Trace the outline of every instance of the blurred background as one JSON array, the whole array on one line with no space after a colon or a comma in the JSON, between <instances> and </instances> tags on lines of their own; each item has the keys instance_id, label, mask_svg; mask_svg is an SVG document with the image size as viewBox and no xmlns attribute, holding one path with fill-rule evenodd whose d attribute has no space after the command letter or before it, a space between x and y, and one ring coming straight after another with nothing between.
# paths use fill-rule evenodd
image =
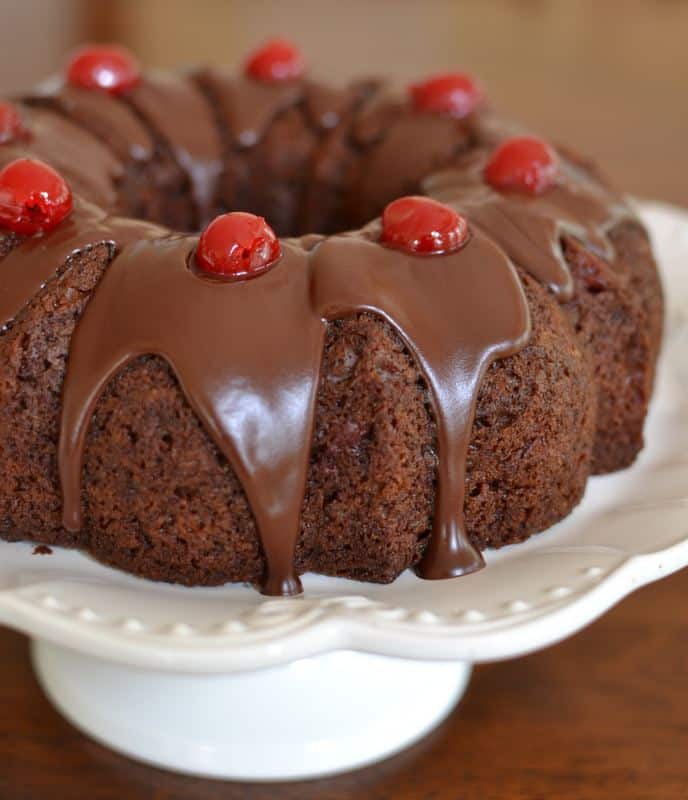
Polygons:
<instances>
[{"instance_id":1,"label":"blurred background","mask_svg":"<svg viewBox=\"0 0 688 800\"><path fill-rule=\"evenodd\" d=\"M27 86L61 67L67 49L86 40L118 41L132 48L146 65L159 66L205 62L234 65L260 40L276 34L291 37L303 48L315 73L335 78L374 73L389 74L402 81L446 68L468 69L482 78L494 103L556 141L568 142L599 160L619 187L639 195L688 205L688 0L192 0L0 0L2 35L0 53L0 92Z\"/></svg>"}]
</instances>

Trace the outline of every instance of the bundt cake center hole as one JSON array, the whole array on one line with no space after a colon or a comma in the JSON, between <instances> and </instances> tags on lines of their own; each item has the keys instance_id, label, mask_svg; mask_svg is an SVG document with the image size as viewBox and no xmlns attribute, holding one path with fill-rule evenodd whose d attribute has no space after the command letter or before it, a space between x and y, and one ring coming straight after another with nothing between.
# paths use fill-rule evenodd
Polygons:
<instances>
[{"instance_id":1,"label":"bundt cake center hole","mask_svg":"<svg viewBox=\"0 0 688 800\"><path fill-rule=\"evenodd\" d=\"M290 193L278 193L262 202L258 200L251 202L248 198L229 207L222 207L217 213L225 213L236 211L251 213L264 218L270 226L280 238L295 238L307 236L330 236L353 230L367 223L369 219L363 219L356 215L356 210L338 209L334 212L327 209L327 201L323 200L319 213L314 213L309 203L308 197L300 197L305 191L300 192L295 190ZM376 214L370 216L370 220L382 213L383 205ZM391 196L388 202L397 198Z\"/></svg>"}]
</instances>

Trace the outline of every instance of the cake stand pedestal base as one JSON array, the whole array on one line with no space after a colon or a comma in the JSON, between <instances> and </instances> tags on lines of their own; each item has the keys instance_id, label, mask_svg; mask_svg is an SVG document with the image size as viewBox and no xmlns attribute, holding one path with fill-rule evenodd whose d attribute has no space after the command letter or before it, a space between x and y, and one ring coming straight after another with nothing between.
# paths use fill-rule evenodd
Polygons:
<instances>
[{"instance_id":1,"label":"cake stand pedestal base","mask_svg":"<svg viewBox=\"0 0 688 800\"><path fill-rule=\"evenodd\" d=\"M447 716L464 692L472 669L464 663L413 661L347 651L338 651L267 669L235 674L188 674L144 670L98 659L36 639L32 648L34 667L45 692L59 710L82 731L111 748L138 760L176 771L215 778L262 781L310 778L358 768L396 753L422 737Z\"/></svg>"}]
</instances>

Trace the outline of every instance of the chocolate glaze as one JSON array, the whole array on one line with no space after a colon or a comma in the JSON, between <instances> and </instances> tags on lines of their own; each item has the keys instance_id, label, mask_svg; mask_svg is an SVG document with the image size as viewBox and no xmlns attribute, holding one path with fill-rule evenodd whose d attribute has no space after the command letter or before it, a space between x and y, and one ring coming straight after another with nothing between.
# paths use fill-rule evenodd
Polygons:
<instances>
[{"instance_id":1,"label":"chocolate glaze","mask_svg":"<svg viewBox=\"0 0 688 800\"><path fill-rule=\"evenodd\" d=\"M461 122L442 115L422 113L400 113L391 126L380 133L375 142L364 150L359 159L360 174L347 199L348 217L355 225L362 225L372 218L380 214L391 198L402 195L416 193L423 179L443 165L452 163L463 153L467 151L471 141L469 129Z\"/></svg>"},{"instance_id":2,"label":"chocolate glaze","mask_svg":"<svg viewBox=\"0 0 688 800\"><path fill-rule=\"evenodd\" d=\"M212 111L191 78L163 73L146 74L140 85L125 97L120 98L71 86L57 79L46 82L33 93L24 98L24 102L35 108L47 107L55 110L84 128L107 145L122 164L149 164L155 159L158 143L163 142L180 168L188 177L196 213L193 227L202 228L217 212L217 185L222 169L222 145ZM110 198L99 197L100 204L109 209L117 207L112 188L109 184ZM66 159L66 175L72 176L79 161ZM63 152L63 143L58 131L57 151Z\"/></svg>"},{"instance_id":3,"label":"chocolate glaze","mask_svg":"<svg viewBox=\"0 0 688 800\"><path fill-rule=\"evenodd\" d=\"M122 164L105 145L89 133L52 110L45 108L26 108L23 115L30 134L26 142L14 143L0 148L0 165L21 157L33 157L50 164L68 178L73 188L104 208L113 208L117 200L115 185L122 173Z\"/></svg>"},{"instance_id":4,"label":"chocolate glaze","mask_svg":"<svg viewBox=\"0 0 688 800\"><path fill-rule=\"evenodd\" d=\"M407 101L400 92L388 85L378 85L377 91L371 93L362 107L352 127L352 138L360 146L368 146L380 140L385 133L392 127L394 122L407 113L408 109Z\"/></svg>"},{"instance_id":5,"label":"chocolate glaze","mask_svg":"<svg viewBox=\"0 0 688 800\"><path fill-rule=\"evenodd\" d=\"M464 213L471 220L472 238L460 252L431 256L409 255L380 245L377 221L356 232L327 238L315 235L284 241L282 261L259 279L230 283L200 275L193 268L194 237L177 235L154 225L113 217L78 197L72 214L56 231L26 240L3 260L0 271L0 325L8 325L72 254L100 242L111 242L112 260L75 329L64 387L59 454L66 529L75 530L81 525L81 468L88 429L97 400L110 380L129 360L154 353L166 359L206 430L241 480L254 515L267 564L261 589L270 595L299 592L293 561L310 452L314 406L327 321L366 311L383 317L399 333L425 380L436 422L438 466L435 520L430 542L418 570L422 577L442 578L474 571L483 563L465 535L463 511L466 454L480 382L489 364L524 347L529 335L529 313L512 259L549 285L562 302L572 297L573 284L558 243L562 235L574 235L606 257L612 254L607 230L629 211L588 172L562 156L558 185L538 198L499 194L482 184L483 150L464 161L456 152L480 142L480 119L461 122L418 114L399 99L367 89L371 101L358 108L364 94L323 89L310 83L266 84L205 69L194 77L217 104L231 136L225 147L247 148L261 140L272 120L287 108L301 104L314 125L339 128L334 143L346 137L359 154L369 151L407 182L431 173L421 189ZM82 92L62 87L53 97L60 108L108 143L114 154L51 110L32 109L32 139L25 150L14 145L0 150L3 163L28 151L53 162L90 198L106 208L126 141L131 158L149 152L155 137L164 137L189 175L199 213L211 209L218 145L214 132L194 131L189 110L201 108L181 79L148 79L126 102L101 95L86 100ZM118 135L96 132L99 109ZM500 128L491 118L483 141L499 142ZM445 126L446 139L421 134ZM375 202L400 189L393 180ZM131 121L130 102L146 136ZM71 128L77 131L76 145L69 142ZM447 161L455 167L438 172Z\"/></svg>"},{"instance_id":6,"label":"chocolate glaze","mask_svg":"<svg viewBox=\"0 0 688 800\"><path fill-rule=\"evenodd\" d=\"M343 87L333 87L313 81L306 82L304 86L304 106L307 114L313 125L324 130L331 129L337 126L350 111L375 90L377 83L372 81L359 81Z\"/></svg>"},{"instance_id":7,"label":"chocolate glaze","mask_svg":"<svg viewBox=\"0 0 688 800\"><path fill-rule=\"evenodd\" d=\"M531 196L500 193L485 183L482 177L488 154L483 150L471 154L459 169L448 170L428 177L423 183L423 191L434 198L454 205L475 225L486 231L505 250L512 260L548 286L562 303L573 299L574 290L573 279L562 249L562 237L569 236L581 240L587 248L609 260L613 260L614 250L607 233L623 219L634 218L631 210L606 187L566 158L560 157L556 185L541 195Z\"/></svg>"},{"instance_id":8,"label":"chocolate glaze","mask_svg":"<svg viewBox=\"0 0 688 800\"><path fill-rule=\"evenodd\" d=\"M222 171L222 144L209 107L199 90L191 80L183 76L164 73L151 73L125 98L169 146L177 162L189 177L196 213L196 227L202 228L215 216L217 209L217 184Z\"/></svg>"},{"instance_id":9,"label":"chocolate glaze","mask_svg":"<svg viewBox=\"0 0 688 800\"><path fill-rule=\"evenodd\" d=\"M268 83L216 69L200 69L193 73L194 78L212 98L217 107L218 116L223 120L231 146L247 148L258 144L275 118L290 108L302 105L313 127L325 130L335 127L347 112L375 90L378 82L371 80L358 81L343 87L334 87L311 80Z\"/></svg>"},{"instance_id":10,"label":"chocolate glaze","mask_svg":"<svg viewBox=\"0 0 688 800\"><path fill-rule=\"evenodd\" d=\"M128 106L105 93L92 91L64 83L61 79L53 79L43 84L33 93L24 98L25 103L35 106L45 105L56 109L106 143L121 161L149 162L153 157L156 143L144 124Z\"/></svg>"},{"instance_id":11,"label":"chocolate glaze","mask_svg":"<svg viewBox=\"0 0 688 800\"><path fill-rule=\"evenodd\" d=\"M204 69L195 72L195 78L212 96L218 107L218 112L225 122L230 140L238 147L251 147L257 144L263 137L272 120L282 112L300 103L303 97L303 83L295 81L268 83L214 69Z\"/></svg>"}]
</instances>

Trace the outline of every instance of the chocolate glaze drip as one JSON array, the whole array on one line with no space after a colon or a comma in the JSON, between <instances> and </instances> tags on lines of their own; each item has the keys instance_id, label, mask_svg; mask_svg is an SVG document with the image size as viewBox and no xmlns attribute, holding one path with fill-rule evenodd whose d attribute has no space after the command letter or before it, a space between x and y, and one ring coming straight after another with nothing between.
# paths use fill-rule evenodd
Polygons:
<instances>
[{"instance_id":1,"label":"chocolate glaze drip","mask_svg":"<svg viewBox=\"0 0 688 800\"><path fill-rule=\"evenodd\" d=\"M424 177L436 171L439 165L452 164L470 145L470 133L468 127L459 121L438 114L401 113L387 129L379 133L379 140L363 152L361 159L360 176L354 190L348 197L349 217L355 225L362 225L381 213L391 197L416 193Z\"/></svg>"},{"instance_id":2,"label":"chocolate glaze drip","mask_svg":"<svg viewBox=\"0 0 688 800\"><path fill-rule=\"evenodd\" d=\"M324 333L323 323L309 302L309 261L303 250L285 244L281 263L259 279L236 283L208 279L197 274L187 265L196 240L177 237L131 243L112 263L78 325L71 347L69 367L65 382L59 461L64 497L64 526L75 531L81 526L80 479L83 447L90 420L100 393L121 367L136 356L153 353L168 360L184 392L207 431L238 475L249 500L263 545L267 568L262 588L266 594L294 594L301 587L294 572L293 559L311 442L314 401Z\"/></svg>"},{"instance_id":3,"label":"chocolate glaze drip","mask_svg":"<svg viewBox=\"0 0 688 800\"><path fill-rule=\"evenodd\" d=\"M188 177L196 212L195 227L202 228L217 212L217 184L222 171L222 147L211 109L191 79L180 75L149 73L137 88L123 99L71 86L59 80L50 80L23 101L35 108L45 107L54 109L85 129L106 144L121 163L147 164L154 160L156 153L156 137L165 143L178 165ZM98 202L108 208L117 206L112 184L117 182L118 175L113 174L108 185L109 197L98 197ZM79 160L65 159L64 172L72 179ZM60 131L56 130L55 152L61 153L66 151Z\"/></svg>"},{"instance_id":4,"label":"chocolate glaze drip","mask_svg":"<svg viewBox=\"0 0 688 800\"><path fill-rule=\"evenodd\" d=\"M198 228L205 226L217 212L217 184L222 171L222 144L209 107L199 90L191 80L179 75L163 73L151 73L125 98L167 143L179 164L189 177L192 196L196 207Z\"/></svg>"},{"instance_id":5,"label":"chocolate glaze drip","mask_svg":"<svg viewBox=\"0 0 688 800\"><path fill-rule=\"evenodd\" d=\"M556 185L540 195L528 196L497 192L483 181L482 176L488 155L484 151L470 154L460 169L452 169L431 176L423 182L423 191L438 200L452 204L474 224L484 230L505 250L512 260L548 286L562 303L571 300L574 294L573 278L562 251L562 237L569 236L581 240L587 248L609 260L613 259L614 250L608 235L611 228L623 219L634 218L631 210L606 187L568 159L561 156Z\"/></svg>"},{"instance_id":6,"label":"chocolate glaze drip","mask_svg":"<svg viewBox=\"0 0 688 800\"><path fill-rule=\"evenodd\" d=\"M155 143L146 127L132 110L125 104L107 94L72 86L59 79L53 79L40 86L37 91L24 98L25 103L35 106L46 106L55 108L107 144L122 162L148 162L154 157Z\"/></svg>"},{"instance_id":7,"label":"chocolate glaze drip","mask_svg":"<svg viewBox=\"0 0 688 800\"><path fill-rule=\"evenodd\" d=\"M304 106L308 116L314 126L326 130L336 127L351 110L358 105L361 100L375 90L377 83L373 81L359 81L343 87L333 87L312 81L308 81L304 86Z\"/></svg>"},{"instance_id":8,"label":"chocolate glaze drip","mask_svg":"<svg viewBox=\"0 0 688 800\"><path fill-rule=\"evenodd\" d=\"M363 105L352 128L352 138L360 146L368 146L380 140L383 135L393 124L395 120L404 115L408 108L406 100L401 93L387 85L379 85L377 91L371 94Z\"/></svg>"},{"instance_id":9,"label":"chocolate glaze drip","mask_svg":"<svg viewBox=\"0 0 688 800\"><path fill-rule=\"evenodd\" d=\"M14 143L0 148L0 165L21 157L32 157L49 163L68 178L74 190L84 194L97 204L109 208L115 205L117 196L114 186L122 173L122 165L106 146L89 133L53 111L43 108L33 108L24 110L24 116L30 133L27 141Z\"/></svg>"},{"instance_id":10,"label":"chocolate glaze drip","mask_svg":"<svg viewBox=\"0 0 688 800\"><path fill-rule=\"evenodd\" d=\"M528 309L519 279L509 261L491 241L477 231L463 250L446 256L411 256L379 245L376 226L371 227L366 238L340 236L326 240L314 252L313 300L325 318L331 319L366 310L384 317L400 334L428 384L437 426L438 473L434 523L430 543L417 572L424 578L449 578L474 571L483 565L481 555L470 544L463 522L465 463L479 385L485 371L493 360L513 354L526 344L530 328Z\"/></svg>"},{"instance_id":11,"label":"chocolate glaze drip","mask_svg":"<svg viewBox=\"0 0 688 800\"><path fill-rule=\"evenodd\" d=\"M361 99L372 92L377 85L375 81L358 81L344 87L336 88L312 80L269 83L215 69L202 69L193 73L195 79L212 97L217 104L219 117L224 121L231 145L243 148L253 147L261 141L273 120L288 109L302 104L311 123L317 128L325 130L335 127L347 112L358 104Z\"/></svg>"},{"instance_id":12,"label":"chocolate glaze drip","mask_svg":"<svg viewBox=\"0 0 688 800\"><path fill-rule=\"evenodd\" d=\"M241 76L236 76L214 69L204 69L196 72L195 77L213 97L218 105L218 112L227 125L229 138L237 147L252 147L261 140L270 124L280 113L300 103L303 97L303 83L297 81L268 83Z\"/></svg>"},{"instance_id":13,"label":"chocolate glaze drip","mask_svg":"<svg viewBox=\"0 0 688 800\"><path fill-rule=\"evenodd\" d=\"M3 259L0 271L0 329L4 328L14 320L23 308L56 274L61 265L72 255L86 248L103 242L112 244L113 250L129 242L160 236L165 233L164 229L152 224L130 219L109 217L99 208L77 197L73 212L60 226L47 234L26 239Z\"/></svg>"},{"instance_id":14,"label":"chocolate glaze drip","mask_svg":"<svg viewBox=\"0 0 688 800\"><path fill-rule=\"evenodd\" d=\"M483 562L466 535L463 512L466 455L480 381L490 364L523 348L530 332L528 310L512 259L547 284L563 303L573 295L573 282L559 245L562 235L576 236L606 258L614 254L607 235L612 224L631 213L593 176L562 155L558 186L536 198L498 194L481 182L486 155L482 150L460 159L456 152L477 142L495 144L507 131L492 120L459 122L415 113L388 92L329 90L311 83L265 84L207 69L193 77L220 106L218 117L227 121L230 147L240 150L260 142L272 120L288 108L301 104L312 123L326 129L345 120L352 147L367 149L397 178L369 203L416 187L401 185L431 173L421 190L465 213L472 225L472 240L458 253L416 257L379 245L379 223L328 239L316 235L284 241L282 261L259 279L237 283L210 279L193 270L194 237L179 236L154 225L113 217L78 198L72 215L52 233L26 240L3 260L0 271L0 325L7 326L73 253L101 242L111 242L113 258L79 322L72 340L63 395L59 463L64 499L64 526L73 531L81 526L81 468L88 429L97 401L110 379L130 360L149 353L166 358L205 428L242 483L255 518L267 565L261 588L270 595L299 592L293 561L310 452L315 400L327 321L364 311L381 316L399 333L425 380L436 422L438 460L436 510L430 542L418 570L421 577L444 578L476 570ZM127 102L66 87L51 90L56 110L72 117L113 149L111 153L94 137L32 100L32 140L25 149L14 145L0 149L2 163L29 153L53 162L90 198L109 208L122 159L151 158L157 144L150 130L165 139L189 175L199 213L210 211L220 144L209 130L213 124L191 119L190 108L201 108L182 79L148 79ZM456 167L437 174L438 165L448 162ZM434 128L446 128L446 140Z\"/></svg>"}]
</instances>

